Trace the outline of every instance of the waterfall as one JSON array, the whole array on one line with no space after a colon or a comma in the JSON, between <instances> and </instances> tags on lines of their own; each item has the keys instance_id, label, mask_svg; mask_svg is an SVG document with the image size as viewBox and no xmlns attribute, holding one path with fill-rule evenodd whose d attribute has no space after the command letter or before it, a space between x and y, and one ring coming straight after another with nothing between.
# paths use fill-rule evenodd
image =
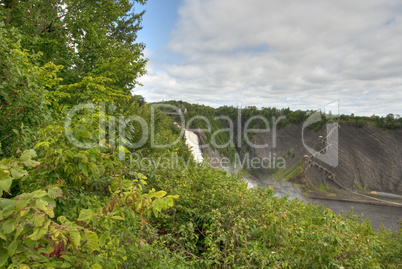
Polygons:
<instances>
[{"instance_id":1,"label":"waterfall","mask_svg":"<svg viewBox=\"0 0 402 269\"><path fill-rule=\"evenodd\" d=\"M248 178L244 178L243 180L247 183L247 189L250 189L258 187L258 182L257 182L254 180L252 180Z\"/></svg>"},{"instance_id":2,"label":"waterfall","mask_svg":"<svg viewBox=\"0 0 402 269\"><path fill-rule=\"evenodd\" d=\"M193 132L188 130L185 130L185 142L186 144L189 148L192 154L195 161L199 163L203 162L203 158L198 136Z\"/></svg>"},{"instance_id":3,"label":"waterfall","mask_svg":"<svg viewBox=\"0 0 402 269\"><path fill-rule=\"evenodd\" d=\"M202 153L200 146L200 142L198 136L193 132L185 129L185 143L188 147L195 161L199 163L203 162L203 158ZM247 182L248 187L246 188L250 189L253 188L258 187L258 183L254 180L247 178L242 179Z\"/></svg>"}]
</instances>

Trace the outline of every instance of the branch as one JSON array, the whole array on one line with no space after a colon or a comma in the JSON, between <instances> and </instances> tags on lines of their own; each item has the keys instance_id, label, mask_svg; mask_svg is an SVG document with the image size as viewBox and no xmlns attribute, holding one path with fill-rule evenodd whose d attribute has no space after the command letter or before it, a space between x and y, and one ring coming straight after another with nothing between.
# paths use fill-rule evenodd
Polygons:
<instances>
[{"instance_id":1,"label":"branch","mask_svg":"<svg viewBox=\"0 0 402 269\"><path fill-rule=\"evenodd\" d=\"M0 140L3 141L11 137L13 134L11 134L7 136L4 138Z\"/></svg>"}]
</instances>

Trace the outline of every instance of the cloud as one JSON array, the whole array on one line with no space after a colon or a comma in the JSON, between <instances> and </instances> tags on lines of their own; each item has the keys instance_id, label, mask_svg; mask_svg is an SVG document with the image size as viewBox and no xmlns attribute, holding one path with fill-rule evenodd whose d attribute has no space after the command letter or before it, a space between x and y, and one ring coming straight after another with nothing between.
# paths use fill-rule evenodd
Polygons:
<instances>
[{"instance_id":1,"label":"cloud","mask_svg":"<svg viewBox=\"0 0 402 269\"><path fill-rule=\"evenodd\" d=\"M347 114L353 113L361 115L396 113L402 114L400 103L402 99L402 55L400 47L402 43L402 2L398 0L361 0L351 1L307 0L303 1L289 0L255 0L251 1L229 0L185 0L179 10L178 21L163 52L150 54L149 74L141 79L144 87L136 90L150 101L176 99L216 106L224 104L235 105L239 99L245 105L288 107L295 109L316 109L335 100L340 99L340 112ZM181 60L160 60L176 58Z\"/></svg>"}]
</instances>

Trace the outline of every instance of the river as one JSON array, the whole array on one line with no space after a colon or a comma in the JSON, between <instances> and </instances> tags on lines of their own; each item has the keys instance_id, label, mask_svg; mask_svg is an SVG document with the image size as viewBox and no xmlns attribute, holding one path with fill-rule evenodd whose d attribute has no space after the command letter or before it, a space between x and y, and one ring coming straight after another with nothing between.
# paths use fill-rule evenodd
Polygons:
<instances>
[{"instance_id":1,"label":"river","mask_svg":"<svg viewBox=\"0 0 402 269\"><path fill-rule=\"evenodd\" d=\"M316 203L330 209L339 215L343 211L344 216L349 212L350 208L353 208L354 214L360 217L363 213L363 219L368 218L374 229L378 231L381 224L385 227L394 231L398 231L399 227L398 221L402 221L402 207L398 207L381 205L373 205L361 203L332 200L314 199L309 198L300 193L293 185L292 183L288 182L274 183L265 181L262 185L266 186L267 185L272 186L276 191L276 196L280 197L285 195L289 195L289 199L298 199L301 201L312 203ZM254 186L257 184L252 180L247 180L249 186Z\"/></svg>"}]
</instances>

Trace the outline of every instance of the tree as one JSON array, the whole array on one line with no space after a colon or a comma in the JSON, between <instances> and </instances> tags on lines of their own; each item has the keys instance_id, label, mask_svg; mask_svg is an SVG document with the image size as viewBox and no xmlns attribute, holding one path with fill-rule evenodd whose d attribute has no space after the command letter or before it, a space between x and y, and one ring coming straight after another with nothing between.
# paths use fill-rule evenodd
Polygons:
<instances>
[{"instance_id":1,"label":"tree","mask_svg":"<svg viewBox=\"0 0 402 269\"><path fill-rule=\"evenodd\" d=\"M18 147L24 146L22 139L22 134L27 128L31 129L38 125L44 118L46 113L44 109L45 103L45 94L43 85L45 81L41 79L40 70L32 62L41 55L32 55L21 49L21 45L18 41L21 37L16 29L6 29L4 23L0 21L0 121L0 153L7 155L14 154Z\"/></svg>"},{"instance_id":2,"label":"tree","mask_svg":"<svg viewBox=\"0 0 402 269\"><path fill-rule=\"evenodd\" d=\"M7 28L15 27L22 30L21 46L33 54L40 51L44 54L36 61L40 67L50 62L64 67L58 75L64 80L61 84L66 86L58 89L71 95L63 101L72 104L79 102L93 99L94 89L98 92L108 93L115 98L120 98L124 95L131 95L131 90L138 84L137 78L145 74L145 66L147 61L143 54L144 45L136 43L137 31L141 29L141 24L143 12L137 15L134 11L134 3L145 4L147 0L109 0L95 1L73 0L35 0L21 1L9 0L0 5L0 11L4 16L3 21ZM104 98L106 94L101 94L100 98Z\"/></svg>"},{"instance_id":3,"label":"tree","mask_svg":"<svg viewBox=\"0 0 402 269\"><path fill-rule=\"evenodd\" d=\"M1 124L0 129L0 142L7 155L13 154L18 147L29 148L29 141L33 139L33 129L39 128L39 121L44 120L47 111L61 111L63 106L89 101L104 101L116 103L119 99L132 97L131 90L138 84L137 78L145 73L146 60L143 55L144 44L135 43L142 18L143 12L137 15L134 11L134 4L145 4L146 0L109 0L95 1L73 0L29 0L25 1L7 0L0 2L0 103ZM30 138L25 137L30 132ZM23 139L27 143L20 143Z\"/></svg>"}]
</instances>

